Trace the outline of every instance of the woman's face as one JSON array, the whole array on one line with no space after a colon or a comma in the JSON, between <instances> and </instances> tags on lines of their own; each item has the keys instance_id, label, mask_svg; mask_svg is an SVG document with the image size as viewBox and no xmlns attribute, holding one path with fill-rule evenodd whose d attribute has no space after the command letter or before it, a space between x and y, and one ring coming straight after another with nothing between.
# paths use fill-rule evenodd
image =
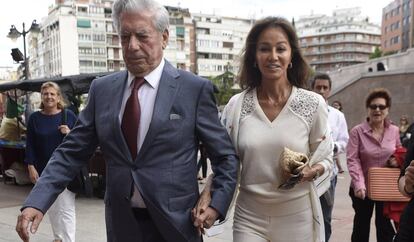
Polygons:
<instances>
[{"instance_id":1,"label":"woman's face","mask_svg":"<svg viewBox=\"0 0 414 242\"><path fill-rule=\"evenodd\" d=\"M368 116L370 121L375 122L383 122L388 115L389 111L389 107L387 106L386 101L384 98L374 98L370 103L368 107Z\"/></svg>"},{"instance_id":2,"label":"woman's face","mask_svg":"<svg viewBox=\"0 0 414 242\"><path fill-rule=\"evenodd\" d=\"M262 81L271 80L278 80L284 77L287 81L287 70L292 58L292 52L290 44L287 36L283 29L279 27L267 27L259 36L258 41L256 49L256 61L257 67L260 71L262 75Z\"/></svg>"},{"instance_id":3,"label":"woman's face","mask_svg":"<svg viewBox=\"0 0 414 242\"><path fill-rule=\"evenodd\" d=\"M400 120L400 124L404 125L408 124L408 122L407 118L401 118Z\"/></svg>"},{"instance_id":4,"label":"woman's face","mask_svg":"<svg viewBox=\"0 0 414 242\"><path fill-rule=\"evenodd\" d=\"M56 89L52 87L47 87L42 90L41 95L42 99L42 103L45 109L56 108L60 100L60 96L58 94Z\"/></svg>"},{"instance_id":5,"label":"woman's face","mask_svg":"<svg viewBox=\"0 0 414 242\"><path fill-rule=\"evenodd\" d=\"M339 110L341 110L341 107L339 103L337 102L333 102L332 105L333 107Z\"/></svg>"}]
</instances>

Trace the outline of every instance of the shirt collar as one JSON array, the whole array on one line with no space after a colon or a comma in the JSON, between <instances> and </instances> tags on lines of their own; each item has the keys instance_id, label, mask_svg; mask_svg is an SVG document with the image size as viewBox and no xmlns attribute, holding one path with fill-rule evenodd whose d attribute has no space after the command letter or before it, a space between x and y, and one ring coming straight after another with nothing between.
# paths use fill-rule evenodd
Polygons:
<instances>
[{"instance_id":1,"label":"shirt collar","mask_svg":"<svg viewBox=\"0 0 414 242\"><path fill-rule=\"evenodd\" d=\"M371 125L370 127L369 123L367 119L363 124L362 126L363 130L364 133L371 132L372 130ZM387 129L391 124L390 120L387 117L384 122L384 129Z\"/></svg>"},{"instance_id":2,"label":"shirt collar","mask_svg":"<svg viewBox=\"0 0 414 242\"><path fill-rule=\"evenodd\" d=\"M153 88L155 89L158 87L161 77L165 62L164 58L162 58L160 63L154 70L144 77L144 78L149 85ZM128 77L127 86L130 87L135 77L132 73L128 71Z\"/></svg>"}]
</instances>

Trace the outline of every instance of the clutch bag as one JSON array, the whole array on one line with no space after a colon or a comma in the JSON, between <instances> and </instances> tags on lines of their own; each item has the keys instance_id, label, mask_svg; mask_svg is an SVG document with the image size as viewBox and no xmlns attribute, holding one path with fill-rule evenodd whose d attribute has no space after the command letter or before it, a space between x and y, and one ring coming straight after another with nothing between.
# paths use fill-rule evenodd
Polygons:
<instances>
[{"instance_id":1,"label":"clutch bag","mask_svg":"<svg viewBox=\"0 0 414 242\"><path fill-rule=\"evenodd\" d=\"M404 202L409 201L410 198L406 197L399 191L398 186L398 181L400 174L400 169L398 168L374 167L369 168L368 175L368 186L367 188L368 192L368 196L371 200L378 201L399 201Z\"/></svg>"}]
</instances>

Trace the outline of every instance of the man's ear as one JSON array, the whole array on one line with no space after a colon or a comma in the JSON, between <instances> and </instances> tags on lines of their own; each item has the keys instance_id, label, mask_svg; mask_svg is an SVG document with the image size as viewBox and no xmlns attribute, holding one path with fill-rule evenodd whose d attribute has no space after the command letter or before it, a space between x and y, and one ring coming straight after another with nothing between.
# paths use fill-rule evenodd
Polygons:
<instances>
[{"instance_id":1,"label":"man's ear","mask_svg":"<svg viewBox=\"0 0 414 242\"><path fill-rule=\"evenodd\" d=\"M169 32L167 28L162 34L162 39L163 37L162 43L163 41L162 45L162 48L165 49L167 47L169 38Z\"/></svg>"}]
</instances>

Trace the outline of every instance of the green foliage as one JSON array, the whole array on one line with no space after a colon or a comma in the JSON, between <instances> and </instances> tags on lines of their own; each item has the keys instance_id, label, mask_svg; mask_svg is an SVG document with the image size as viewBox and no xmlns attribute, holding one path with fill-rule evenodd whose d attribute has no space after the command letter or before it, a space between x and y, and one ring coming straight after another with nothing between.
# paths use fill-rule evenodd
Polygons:
<instances>
[{"instance_id":1,"label":"green foliage","mask_svg":"<svg viewBox=\"0 0 414 242\"><path fill-rule=\"evenodd\" d=\"M217 105L222 106L222 105L226 105L229 100L232 96L241 91L238 89L232 89L232 88L234 84L234 76L235 76L232 72L228 71L227 71L222 74L214 77L209 78L217 88L218 90L218 94L216 91L215 96L217 101Z\"/></svg>"},{"instance_id":2,"label":"green foliage","mask_svg":"<svg viewBox=\"0 0 414 242\"><path fill-rule=\"evenodd\" d=\"M383 56L383 54L381 50L380 51L379 47L375 47L375 48L374 52L370 54L369 59L373 59L378 58L382 56Z\"/></svg>"}]
</instances>

